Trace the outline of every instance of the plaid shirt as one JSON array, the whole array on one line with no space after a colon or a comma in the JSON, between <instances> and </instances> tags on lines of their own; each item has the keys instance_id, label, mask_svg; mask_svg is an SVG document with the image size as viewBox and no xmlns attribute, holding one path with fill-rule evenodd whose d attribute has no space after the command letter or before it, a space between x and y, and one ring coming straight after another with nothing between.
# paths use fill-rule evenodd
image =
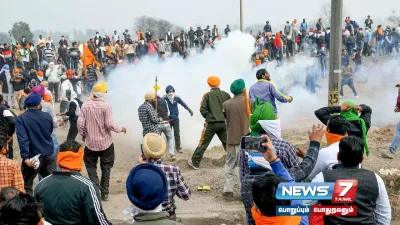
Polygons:
<instances>
[{"instance_id":1,"label":"plaid shirt","mask_svg":"<svg viewBox=\"0 0 400 225\"><path fill-rule=\"evenodd\" d=\"M168 187L168 198L162 203L163 211L172 212L174 212L176 208L174 198L175 194L176 195L181 199L186 201L190 199L191 194L191 190L190 189L185 182L180 170L179 167L164 164L161 160L151 160L150 158L149 162L154 164L160 168L161 170L165 172L168 182L169 186Z\"/></svg>"},{"instance_id":2,"label":"plaid shirt","mask_svg":"<svg viewBox=\"0 0 400 225\"><path fill-rule=\"evenodd\" d=\"M293 160L290 164L284 163L283 164L288 170L288 171L296 182L303 181L312 171L314 167L317 160L320 146L320 143L316 142L311 142L306 155L300 164L299 163L298 158L294 149L294 156L292 156L292 153L285 153L286 150L281 147L287 146L289 151L290 146L294 148L292 144L284 140L280 140L276 138L271 135L268 135L272 142L277 153L278 158L283 162ZM245 176L251 172L248 165L248 157L245 153L245 150L240 150L240 178L241 184ZM286 160L284 159L289 155L290 159L286 158ZM290 167L286 165L295 165ZM277 147L280 146L280 149Z\"/></svg>"},{"instance_id":3,"label":"plaid shirt","mask_svg":"<svg viewBox=\"0 0 400 225\"><path fill-rule=\"evenodd\" d=\"M266 173L273 174L273 170L269 170L259 174L250 174L247 164L248 158L243 149L240 154L240 159L241 181L241 199L244 205L246 212L248 220L248 225L255 225L255 222L253 218L251 213L251 209L254 204L252 192L252 186L255 179L258 176ZM301 163L297 166L291 168L288 171L291 175L295 181L300 182L304 180L312 171L315 165L319 153L320 143L316 142L311 142L306 155ZM247 167L247 171L243 170L243 167ZM247 173L246 174L242 176L243 173ZM246 166L243 164L246 163Z\"/></svg>"},{"instance_id":4,"label":"plaid shirt","mask_svg":"<svg viewBox=\"0 0 400 225\"><path fill-rule=\"evenodd\" d=\"M148 102L146 101L138 108L139 120L141 121L143 128L143 136L144 136L149 133L155 133L160 134L159 125L160 120L157 115L155 111L153 106Z\"/></svg>"},{"instance_id":5,"label":"plaid shirt","mask_svg":"<svg viewBox=\"0 0 400 225\"><path fill-rule=\"evenodd\" d=\"M6 187L12 186L18 189L23 192L25 192L24 187L24 182L23 177L21 172L21 168L20 164L16 161L8 159L3 155L0 155L0 190Z\"/></svg>"}]
</instances>

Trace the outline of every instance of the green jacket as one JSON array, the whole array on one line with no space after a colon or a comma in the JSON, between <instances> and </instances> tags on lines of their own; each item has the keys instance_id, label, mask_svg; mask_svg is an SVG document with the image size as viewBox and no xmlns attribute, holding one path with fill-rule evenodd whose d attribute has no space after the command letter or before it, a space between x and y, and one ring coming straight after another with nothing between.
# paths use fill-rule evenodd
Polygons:
<instances>
[{"instance_id":1,"label":"green jacket","mask_svg":"<svg viewBox=\"0 0 400 225\"><path fill-rule=\"evenodd\" d=\"M107 225L111 224L107 219L105 214L102 209L99 191L96 185L93 184L89 179L85 178L78 172L62 172L54 171L53 174L43 179L37 186L34 193L36 200L44 205L44 217L46 221L54 225Z\"/></svg>"},{"instance_id":2,"label":"green jacket","mask_svg":"<svg viewBox=\"0 0 400 225\"><path fill-rule=\"evenodd\" d=\"M158 213L153 213L139 214L134 217L135 222L132 224L137 225L183 225L181 224L176 222L168 219L168 213L166 212L160 212Z\"/></svg>"},{"instance_id":3,"label":"green jacket","mask_svg":"<svg viewBox=\"0 0 400 225\"><path fill-rule=\"evenodd\" d=\"M203 98L201 103L200 112L203 117L204 117L206 122L225 122L225 118L223 110L223 103L231 98L229 94L226 92L219 89L221 88L212 88L210 91L203 95Z\"/></svg>"}]
</instances>

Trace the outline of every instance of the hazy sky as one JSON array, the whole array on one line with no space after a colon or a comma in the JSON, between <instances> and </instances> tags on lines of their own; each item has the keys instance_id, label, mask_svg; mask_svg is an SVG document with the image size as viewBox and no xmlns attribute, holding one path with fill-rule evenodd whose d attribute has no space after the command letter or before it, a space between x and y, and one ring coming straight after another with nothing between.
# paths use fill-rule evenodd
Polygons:
<instances>
[{"instance_id":1,"label":"hazy sky","mask_svg":"<svg viewBox=\"0 0 400 225\"><path fill-rule=\"evenodd\" d=\"M0 14L0 31L8 31L14 22L19 21L28 22L33 30L37 29L67 31L90 28L95 29L103 28L108 31L116 29L121 32L126 28L132 28L135 17L145 15L168 20L184 27L194 26L198 24L205 25L212 25L216 24L221 27L227 24L239 24L239 0L140 0L69 0L65 1L55 0L9 0L6 5L9 10L3 10ZM264 23L267 19L272 24L282 24L288 20L305 18L309 20L318 18L321 14L321 5L328 1L322 0L243 0L244 10L244 24ZM380 17L384 18L395 9L400 16L400 0L344 0L345 7L350 16L359 21L370 14L372 19Z\"/></svg>"}]
</instances>

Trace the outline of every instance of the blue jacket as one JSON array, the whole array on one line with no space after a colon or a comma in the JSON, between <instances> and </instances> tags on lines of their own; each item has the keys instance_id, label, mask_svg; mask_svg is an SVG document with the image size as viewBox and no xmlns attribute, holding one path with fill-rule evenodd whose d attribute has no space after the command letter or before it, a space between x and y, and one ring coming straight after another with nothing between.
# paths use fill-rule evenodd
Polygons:
<instances>
[{"instance_id":1,"label":"blue jacket","mask_svg":"<svg viewBox=\"0 0 400 225\"><path fill-rule=\"evenodd\" d=\"M25 160L35 156L39 154L43 157L53 155L53 143L51 135L53 131L53 120L49 113L43 112L38 109L29 109L24 113L17 117L16 124L16 131L19 145L20 149L21 158Z\"/></svg>"},{"instance_id":2,"label":"blue jacket","mask_svg":"<svg viewBox=\"0 0 400 225\"><path fill-rule=\"evenodd\" d=\"M308 29L308 24L303 22L302 21L300 28L300 30L304 30L307 31Z\"/></svg>"},{"instance_id":3,"label":"blue jacket","mask_svg":"<svg viewBox=\"0 0 400 225\"><path fill-rule=\"evenodd\" d=\"M289 182L295 182L287 170L283 165L281 161L276 161L270 164L270 165L272 169L276 176L278 176L288 181ZM302 216L301 219L300 225L309 225L308 217L306 216ZM303 205L302 201L300 200L292 200L291 202L291 206L294 206Z\"/></svg>"},{"instance_id":4,"label":"blue jacket","mask_svg":"<svg viewBox=\"0 0 400 225\"><path fill-rule=\"evenodd\" d=\"M173 121L179 119L179 113L178 104L181 104L184 108L190 112L191 112L191 110L182 99L178 96L174 96L174 100L172 103L170 100L167 95L162 98L167 102L170 113L169 120ZM167 85L166 91L168 94L168 91L173 90L175 89L170 85L168 87Z\"/></svg>"},{"instance_id":5,"label":"blue jacket","mask_svg":"<svg viewBox=\"0 0 400 225\"><path fill-rule=\"evenodd\" d=\"M325 45L328 50L330 46L330 41L331 33L329 32L330 33L326 33L324 39L325 37Z\"/></svg>"},{"instance_id":6,"label":"blue jacket","mask_svg":"<svg viewBox=\"0 0 400 225\"><path fill-rule=\"evenodd\" d=\"M371 32L370 31L366 31L364 39L364 43L369 43L369 42L371 39Z\"/></svg>"}]
</instances>

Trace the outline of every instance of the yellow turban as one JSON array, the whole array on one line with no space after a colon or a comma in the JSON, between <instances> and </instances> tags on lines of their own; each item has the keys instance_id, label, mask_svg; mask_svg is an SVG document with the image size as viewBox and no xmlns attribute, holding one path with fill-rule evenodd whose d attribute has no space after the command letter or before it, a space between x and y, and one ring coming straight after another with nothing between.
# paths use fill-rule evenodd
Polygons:
<instances>
[{"instance_id":1,"label":"yellow turban","mask_svg":"<svg viewBox=\"0 0 400 225\"><path fill-rule=\"evenodd\" d=\"M102 93L107 93L108 89L107 83L105 82L99 82L101 83L97 83L93 88L93 92Z\"/></svg>"},{"instance_id":2,"label":"yellow turban","mask_svg":"<svg viewBox=\"0 0 400 225\"><path fill-rule=\"evenodd\" d=\"M146 101L148 101L156 98L156 96L155 91L149 91L149 93L148 91L144 97Z\"/></svg>"}]
</instances>

